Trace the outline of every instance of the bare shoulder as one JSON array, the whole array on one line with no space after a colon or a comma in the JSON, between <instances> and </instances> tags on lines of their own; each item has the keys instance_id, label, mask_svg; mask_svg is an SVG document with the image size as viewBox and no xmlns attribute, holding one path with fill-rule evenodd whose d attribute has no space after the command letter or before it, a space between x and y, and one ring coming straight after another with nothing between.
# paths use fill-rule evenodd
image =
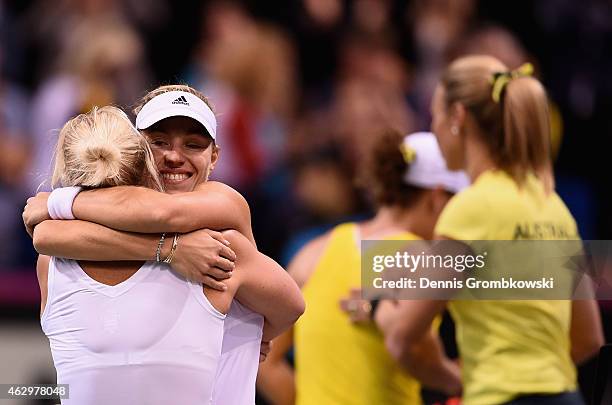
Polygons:
<instances>
[{"instance_id":1,"label":"bare shoulder","mask_svg":"<svg viewBox=\"0 0 612 405\"><path fill-rule=\"evenodd\" d=\"M331 230L322 235L311 240L302 247L293 258L289 264L288 269L289 273L300 287L300 288L304 286L309 278L318 262L323 254L331 236Z\"/></svg>"},{"instance_id":2,"label":"bare shoulder","mask_svg":"<svg viewBox=\"0 0 612 405\"><path fill-rule=\"evenodd\" d=\"M214 193L215 195L222 196L224 201L231 204L235 207L239 209L241 213L246 213L250 216L250 208L247 201L242 194L233 188L223 183L215 181L207 181L197 186L194 191L197 192L207 194Z\"/></svg>"},{"instance_id":3,"label":"bare shoulder","mask_svg":"<svg viewBox=\"0 0 612 405\"><path fill-rule=\"evenodd\" d=\"M236 190L230 186L224 183L216 181L206 181L196 187L195 191L216 192L227 196L233 198L241 199L244 200L244 197Z\"/></svg>"},{"instance_id":4,"label":"bare shoulder","mask_svg":"<svg viewBox=\"0 0 612 405\"><path fill-rule=\"evenodd\" d=\"M216 181L206 181L196 186L198 187L194 188L198 191L201 190L226 192L230 193L234 192L240 194L230 186L224 183Z\"/></svg>"}]
</instances>

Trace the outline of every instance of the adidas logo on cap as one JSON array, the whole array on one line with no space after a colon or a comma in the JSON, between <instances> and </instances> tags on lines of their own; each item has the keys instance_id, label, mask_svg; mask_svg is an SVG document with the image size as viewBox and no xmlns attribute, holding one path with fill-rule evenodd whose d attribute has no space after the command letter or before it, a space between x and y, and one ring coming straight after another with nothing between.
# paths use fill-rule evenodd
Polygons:
<instances>
[{"instance_id":1,"label":"adidas logo on cap","mask_svg":"<svg viewBox=\"0 0 612 405\"><path fill-rule=\"evenodd\" d=\"M171 103L174 104L181 104L189 106L190 105L187 100L184 96L180 96Z\"/></svg>"}]
</instances>

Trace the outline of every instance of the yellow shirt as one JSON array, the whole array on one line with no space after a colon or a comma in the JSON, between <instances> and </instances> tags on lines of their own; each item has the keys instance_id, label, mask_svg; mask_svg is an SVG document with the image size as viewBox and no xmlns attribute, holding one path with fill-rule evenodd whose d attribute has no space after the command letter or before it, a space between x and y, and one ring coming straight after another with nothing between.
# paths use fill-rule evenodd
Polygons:
<instances>
[{"instance_id":1,"label":"yellow shirt","mask_svg":"<svg viewBox=\"0 0 612 405\"><path fill-rule=\"evenodd\" d=\"M361 285L359 244L357 224L348 223L336 227L332 232L325 250L314 272L304 287L303 292L306 303L306 311L295 326L295 340L297 405L330 405L421 404L419 383L401 370L385 349L383 336L373 324L353 325L346 314L340 310L339 301L348 294L350 289ZM392 239L417 240L416 236L407 233Z\"/></svg>"},{"instance_id":2,"label":"yellow shirt","mask_svg":"<svg viewBox=\"0 0 612 405\"><path fill-rule=\"evenodd\" d=\"M571 319L571 301L458 301L450 302L449 309L456 323L457 341L461 358L465 405L491 405L506 402L520 394L539 393L557 393L576 389L576 371L570 356L569 332ZM435 234L457 240L507 240L528 239L541 240L576 239L578 234L575 221L565 205L556 193L546 194L540 181L531 174L520 189L512 178L502 171L488 171L479 176L473 185L451 199L440 216L435 230Z\"/></svg>"}]
</instances>

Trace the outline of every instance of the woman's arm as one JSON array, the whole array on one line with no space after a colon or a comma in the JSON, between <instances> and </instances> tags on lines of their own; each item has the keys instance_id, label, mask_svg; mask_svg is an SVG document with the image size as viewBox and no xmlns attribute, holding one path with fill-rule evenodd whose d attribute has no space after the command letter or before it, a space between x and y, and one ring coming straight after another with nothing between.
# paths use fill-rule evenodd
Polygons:
<instances>
[{"instance_id":1,"label":"woman's arm","mask_svg":"<svg viewBox=\"0 0 612 405\"><path fill-rule=\"evenodd\" d=\"M269 341L291 327L296 320L302 315L305 309L304 299L296 283L282 267L269 257L261 253L240 233L232 230L223 232L224 237L231 243L232 248L236 254L236 270L230 282L237 287L235 298L250 309L263 315L267 322L262 340Z\"/></svg>"},{"instance_id":2,"label":"woman's arm","mask_svg":"<svg viewBox=\"0 0 612 405\"><path fill-rule=\"evenodd\" d=\"M108 228L98 224L77 220L46 220L34 227L33 240L34 246L39 254L67 258L76 260L107 261L133 260L138 261L155 260L157 247L160 238L159 234L143 234L123 232ZM234 269L235 254L221 233L207 230L201 230L181 236L171 267L187 278L204 284L209 287L219 290L225 289L225 285L218 281L229 277L228 273ZM168 257L172 244L172 234L169 234L162 248L160 257Z\"/></svg>"},{"instance_id":3,"label":"woman's arm","mask_svg":"<svg viewBox=\"0 0 612 405\"><path fill-rule=\"evenodd\" d=\"M604 340L599 310L596 301L590 300L581 300L572 302L572 317L570 333L571 345L571 355L575 364L579 365L597 354L602 345L605 343Z\"/></svg>"},{"instance_id":4,"label":"woman's arm","mask_svg":"<svg viewBox=\"0 0 612 405\"><path fill-rule=\"evenodd\" d=\"M395 306L388 304L375 314L375 321L384 334L386 348L392 356L425 384L444 391L452 395L456 395L461 391L460 374L459 367L444 355L441 344L437 336L432 335L432 324L436 316L442 314L448 302L444 300L419 299L417 300L399 300ZM435 239L439 241L447 241L447 243L431 245L430 254L443 256L447 254L455 255L471 252L470 248L461 242L452 243L452 239L437 235ZM436 271L436 276L443 279L456 276L447 271ZM435 380L438 372L438 381Z\"/></svg>"},{"instance_id":5,"label":"woman's arm","mask_svg":"<svg viewBox=\"0 0 612 405\"><path fill-rule=\"evenodd\" d=\"M427 387L440 391L452 396L461 394L461 386L460 369L458 364L446 357L443 347L435 328L433 326L435 317L446 305L442 302L433 301L437 306L428 308L427 314L423 311L424 307L416 308L417 302L422 305L423 301L395 300L384 299L379 302L374 315L374 322L384 337L386 347L392 357L414 377ZM351 289L348 297L340 300L340 308L347 313L353 323L367 323L372 321L372 307L369 301L362 298L362 291L358 289ZM414 311L421 311L417 315Z\"/></svg>"},{"instance_id":6,"label":"woman's arm","mask_svg":"<svg viewBox=\"0 0 612 405\"><path fill-rule=\"evenodd\" d=\"M290 364L286 361L286 355L293 345L293 327L281 335L274 339L271 350L267 357L266 361L260 364L259 371L257 377L257 389L265 398L269 402L273 405L293 405L295 401L295 388L294 371Z\"/></svg>"},{"instance_id":7,"label":"woman's arm","mask_svg":"<svg viewBox=\"0 0 612 405\"><path fill-rule=\"evenodd\" d=\"M422 299L413 298L400 300L382 299L379 304L374 315L374 321L384 337L386 347L391 356L416 378L428 387L443 391L450 395L458 395L461 391L460 369L457 364L445 356L439 337L432 329L435 318L444 311L447 301L442 300ZM353 322L368 322L371 318L371 306L361 298L362 294L360 290L351 290L348 298L340 301L341 308L346 311ZM455 254L465 251L466 247L460 243L450 243L446 244L433 244L428 253L436 255ZM435 276L442 279L453 276L449 271L436 271Z\"/></svg>"},{"instance_id":8,"label":"woman's arm","mask_svg":"<svg viewBox=\"0 0 612 405\"><path fill-rule=\"evenodd\" d=\"M396 358L405 358L410 351L411 346L420 343L430 332L432 323L435 317L444 311L447 301L427 299L419 299L415 300L400 300L393 311L389 310L376 313L376 322L385 334L387 347L392 355ZM436 236L436 241L446 241L446 243L434 243L429 249L428 254L438 256L465 254L472 251L466 244L441 236ZM427 268L428 274L442 280L458 277L457 273L452 273L444 269ZM419 267L416 272L423 271Z\"/></svg>"},{"instance_id":9,"label":"woman's arm","mask_svg":"<svg viewBox=\"0 0 612 405\"><path fill-rule=\"evenodd\" d=\"M46 220L35 226L33 234L33 246L39 254L67 258L77 260L104 261L116 261L133 260L138 261L155 260L157 245L160 238L160 234L142 234L117 231L95 223L77 220ZM167 242L164 247L164 254L169 253L170 246Z\"/></svg>"},{"instance_id":10,"label":"woman's arm","mask_svg":"<svg viewBox=\"0 0 612 405\"><path fill-rule=\"evenodd\" d=\"M207 182L197 187L195 191L176 194L166 194L142 187L126 186L107 188L81 192L74 201L72 209L76 218L101 224L111 228L125 231L146 233L165 232L178 232L183 233L205 228L219 230L234 229L241 233L254 243L251 227L250 211L246 200L236 191L223 183L215 182Z\"/></svg>"},{"instance_id":11,"label":"woman's arm","mask_svg":"<svg viewBox=\"0 0 612 405\"><path fill-rule=\"evenodd\" d=\"M385 345L392 356L413 376L429 388L438 390L452 396L461 394L461 380L459 366L445 355L442 344L437 333L431 326L435 316L445 307L445 302L439 301L422 302L418 301L402 301L394 302L386 300L380 302L375 315L375 321L385 338ZM414 325L405 325L411 323L410 317L416 317L421 319L416 319ZM420 308L414 308L415 303L421 303ZM421 333L422 327L427 324L425 330ZM410 331L411 327L415 328L415 331ZM414 312L419 310L419 314Z\"/></svg>"},{"instance_id":12,"label":"woman's arm","mask_svg":"<svg viewBox=\"0 0 612 405\"><path fill-rule=\"evenodd\" d=\"M574 363L578 365L586 361L597 354L602 345L605 343L599 309L597 303L594 299L585 299L593 296L593 290L589 280L586 280L578 285L576 293L581 299L572 301L572 308L570 334L571 354Z\"/></svg>"}]
</instances>

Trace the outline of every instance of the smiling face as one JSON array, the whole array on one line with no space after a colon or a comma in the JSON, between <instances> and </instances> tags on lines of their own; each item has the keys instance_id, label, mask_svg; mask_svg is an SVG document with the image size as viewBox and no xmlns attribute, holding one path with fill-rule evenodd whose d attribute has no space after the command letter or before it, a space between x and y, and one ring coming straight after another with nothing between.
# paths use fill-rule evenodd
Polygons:
<instances>
[{"instance_id":1,"label":"smiling face","mask_svg":"<svg viewBox=\"0 0 612 405\"><path fill-rule=\"evenodd\" d=\"M196 186L206 181L218 158L218 148L200 124L191 118L177 116L164 119L147 129L145 134L150 143L157 167L166 192L170 194L193 191Z\"/></svg>"}]
</instances>

